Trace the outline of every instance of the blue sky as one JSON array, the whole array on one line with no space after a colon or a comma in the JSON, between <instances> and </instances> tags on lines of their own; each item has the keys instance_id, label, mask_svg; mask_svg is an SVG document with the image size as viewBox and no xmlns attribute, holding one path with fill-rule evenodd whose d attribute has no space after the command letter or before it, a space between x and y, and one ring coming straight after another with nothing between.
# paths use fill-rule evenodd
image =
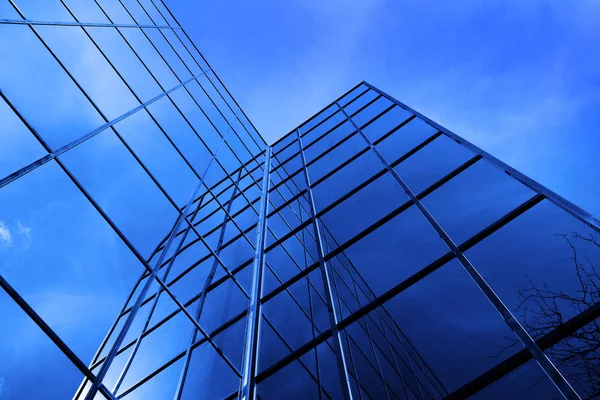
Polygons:
<instances>
[{"instance_id":1,"label":"blue sky","mask_svg":"<svg viewBox=\"0 0 600 400\"><path fill-rule=\"evenodd\" d=\"M259 3L242 0L223 2L190 2L186 0L169 0L167 3L265 138L270 143L286 133L361 80L366 80L474 143L595 215L600 215L600 204L597 200L600 184L599 140L594 132L599 120L596 110L599 104L600 5L597 1L487 1L463 0L450 2L377 0L292 0L288 1L266 0Z\"/></svg>"}]
</instances>

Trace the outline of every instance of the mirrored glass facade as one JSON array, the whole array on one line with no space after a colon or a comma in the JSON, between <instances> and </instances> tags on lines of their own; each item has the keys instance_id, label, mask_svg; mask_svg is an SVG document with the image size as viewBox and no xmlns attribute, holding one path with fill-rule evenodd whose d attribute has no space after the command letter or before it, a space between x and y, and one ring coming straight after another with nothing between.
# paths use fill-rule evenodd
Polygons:
<instances>
[{"instance_id":1,"label":"mirrored glass facade","mask_svg":"<svg viewBox=\"0 0 600 400\"><path fill-rule=\"evenodd\" d=\"M364 81L270 146L264 141L162 0L0 1L0 261L0 398L14 399L386 399L513 399L596 398L600 395L600 222L584 211Z\"/></svg>"}]
</instances>

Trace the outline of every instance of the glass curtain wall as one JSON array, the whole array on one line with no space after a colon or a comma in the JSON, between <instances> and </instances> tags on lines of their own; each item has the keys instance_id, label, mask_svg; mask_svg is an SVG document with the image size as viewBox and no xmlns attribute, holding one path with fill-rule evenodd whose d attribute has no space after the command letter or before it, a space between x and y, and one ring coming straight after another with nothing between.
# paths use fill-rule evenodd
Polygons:
<instances>
[{"instance_id":1,"label":"glass curtain wall","mask_svg":"<svg viewBox=\"0 0 600 400\"><path fill-rule=\"evenodd\" d=\"M30 1L0 0L0 291L0 355L0 397L64 399L331 399L596 398L600 392L600 280L596 267L600 261L599 222L589 214L364 81L268 147L162 0L77 0Z\"/></svg>"},{"instance_id":2,"label":"glass curtain wall","mask_svg":"<svg viewBox=\"0 0 600 400\"><path fill-rule=\"evenodd\" d=\"M599 393L600 285L596 268L600 263L599 221L567 201L364 81L274 144L272 148L268 223L273 237L267 240L257 385L260 398L458 399L469 398L595 398Z\"/></svg>"}]
</instances>

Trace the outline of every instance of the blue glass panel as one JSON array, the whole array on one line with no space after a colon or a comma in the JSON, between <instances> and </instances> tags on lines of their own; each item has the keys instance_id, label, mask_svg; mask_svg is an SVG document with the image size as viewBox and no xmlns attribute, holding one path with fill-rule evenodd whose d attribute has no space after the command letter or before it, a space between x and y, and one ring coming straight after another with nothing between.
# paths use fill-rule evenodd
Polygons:
<instances>
[{"instance_id":1,"label":"blue glass panel","mask_svg":"<svg viewBox=\"0 0 600 400\"><path fill-rule=\"evenodd\" d=\"M149 255L159 242L171 229L178 215L176 211L112 132L106 131L65 154L63 157L67 165L104 210L142 254Z\"/></svg>"},{"instance_id":2,"label":"blue glass panel","mask_svg":"<svg viewBox=\"0 0 600 400\"><path fill-rule=\"evenodd\" d=\"M18 5L22 13L29 19L36 20L73 21L73 18L69 14L65 7L57 0L33 0Z\"/></svg>"},{"instance_id":3,"label":"blue glass panel","mask_svg":"<svg viewBox=\"0 0 600 400\"><path fill-rule=\"evenodd\" d=\"M467 239L534 195L532 191L490 164L485 161L480 160L426 197L421 201L443 228L457 244Z\"/></svg>"},{"instance_id":4,"label":"blue glass panel","mask_svg":"<svg viewBox=\"0 0 600 400\"><path fill-rule=\"evenodd\" d=\"M260 399L277 399L298 400L319 398L319 389L315 380L303 366L298 361L294 361L265 380L258 385L258 391Z\"/></svg>"},{"instance_id":5,"label":"blue glass panel","mask_svg":"<svg viewBox=\"0 0 600 400\"><path fill-rule=\"evenodd\" d=\"M207 332L211 332L230 320L248 307L248 298L236 284L230 278L212 290L207 295L200 319L200 324ZM189 309L195 310L195 302Z\"/></svg>"},{"instance_id":6,"label":"blue glass panel","mask_svg":"<svg viewBox=\"0 0 600 400\"><path fill-rule=\"evenodd\" d=\"M522 345L512 345L514 336L510 329L463 268L458 261L453 260L389 301L385 305L400 328L412 343L420 355L450 393L520 350ZM451 360L461 359L461 368L457 369Z\"/></svg>"},{"instance_id":7,"label":"blue glass panel","mask_svg":"<svg viewBox=\"0 0 600 400\"><path fill-rule=\"evenodd\" d=\"M598 338L600 320L596 319L570 335L545 351L545 353L548 357L558 368L561 373L580 395L583 398L594 398L600 388L598 379L600 370ZM587 297L596 297L598 293L597 287L598 277L593 275L591 283L588 278L593 295ZM579 305L581 309L586 309L589 305L585 304L584 297L581 295L579 301L574 303L575 306ZM557 324L547 325L544 330L546 334L559 325Z\"/></svg>"},{"instance_id":8,"label":"blue glass panel","mask_svg":"<svg viewBox=\"0 0 600 400\"><path fill-rule=\"evenodd\" d=\"M410 118L411 114L397 105L385 113L365 126L361 128L362 131L369 139L373 143L409 118Z\"/></svg>"},{"instance_id":9,"label":"blue glass panel","mask_svg":"<svg viewBox=\"0 0 600 400\"><path fill-rule=\"evenodd\" d=\"M36 29L69 71L107 118L111 120L138 106L139 102L125 84L80 27L41 26Z\"/></svg>"},{"instance_id":10,"label":"blue glass panel","mask_svg":"<svg viewBox=\"0 0 600 400\"><path fill-rule=\"evenodd\" d=\"M530 361L522 366L506 375L469 398L477 400L503 400L508 398L517 400L540 399L559 399L563 397L554 385L535 361Z\"/></svg>"},{"instance_id":11,"label":"blue glass panel","mask_svg":"<svg viewBox=\"0 0 600 400\"><path fill-rule=\"evenodd\" d=\"M82 93L27 26L0 25L0 52L11 63L2 63L0 70L0 85L4 94L49 143L53 148L57 148L85 134L103 124L104 121Z\"/></svg>"},{"instance_id":12,"label":"blue glass panel","mask_svg":"<svg viewBox=\"0 0 600 400\"><path fill-rule=\"evenodd\" d=\"M409 199L397 181L393 178L391 174L385 174L352 196L341 203L321 217L323 225L330 235L332 235L336 242L340 244L345 242L350 239L361 231L404 203ZM355 212L360 209L359 213Z\"/></svg>"},{"instance_id":13,"label":"blue glass panel","mask_svg":"<svg viewBox=\"0 0 600 400\"><path fill-rule=\"evenodd\" d=\"M187 377L183 389L182 400L188 400L200 398L214 399L223 398L235 392L239 385L239 379L223 359L210 344L206 343L193 350Z\"/></svg>"},{"instance_id":14,"label":"blue glass panel","mask_svg":"<svg viewBox=\"0 0 600 400\"><path fill-rule=\"evenodd\" d=\"M173 104L169 98L162 98L148 107L148 110L170 137L178 148L185 156L199 174L203 174L211 159L212 155L185 120Z\"/></svg>"},{"instance_id":15,"label":"blue glass panel","mask_svg":"<svg viewBox=\"0 0 600 400\"><path fill-rule=\"evenodd\" d=\"M365 106L371 102L380 95L374 90L370 90L355 99L348 104L344 108L348 115L352 115Z\"/></svg>"},{"instance_id":16,"label":"blue glass panel","mask_svg":"<svg viewBox=\"0 0 600 400\"><path fill-rule=\"evenodd\" d=\"M361 128L370 121L384 111L393 104L390 101L383 97L380 97L364 109L356 114L351 116L356 125Z\"/></svg>"},{"instance_id":17,"label":"blue glass panel","mask_svg":"<svg viewBox=\"0 0 600 400\"><path fill-rule=\"evenodd\" d=\"M84 377L79 371L39 328L17 305L4 291L0 289L0 308L2 312L2 324L0 328L0 351L2 358L0 365L0 397L8 399L61 398L71 398Z\"/></svg>"},{"instance_id":18,"label":"blue glass panel","mask_svg":"<svg viewBox=\"0 0 600 400\"><path fill-rule=\"evenodd\" d=\"M176 362L165 369L151 379L145 382L121 398L132 400L140 398L163 398L167 399L173 397L176 391L179 376L184 363L183 359L181 359Z\"/></svg>"},{"instance_id":19,"label":"blue glass panel","mask_svg":"<svg viewBox=\"0 0 600 400\"><path fill-rule=\"evenodd\" d=\"M318 212L372 176L377 172L383 169L383 165L375 153L371 151L367 151L356 159L313 188L313 195L317 212Z\"/></svg>"},{"instance_id":20,"label":"blue glass panel","mask_svg":"<svg viewBox=\"0 0 600 400\"><path fill-rule=\"evenodd\" d=\"M55 164L51 162L2 189L0 193L0 206L2 210L0 249L0 272L18 291L75 352L85 362L89 361L142 273L142 267L111 229Z\"/></svg>"},{"instance_id":21,"label":"blue glass panel","mask_svg":"<svg viewBox=\"0 0 600 400\"><path fill-rule=\"evenodd\" d=\"M118 393L121 393L162 366L164 364L185 351L189 343L194 328L191 322L185 314L180 312L165 323L153 331L143 338L137 352L125 377Z\"/></svg>"},{"instance_id":22,"label":"blue glass panel","mask_svg":"<svg viewBox=\"0 0 600 400\"><path fill-rule=\"evenodd\" d=\"M120 35L118 30L114 29L107 29L102 26L97 28L86 28L86 29L105 54L143 102L149 100L163 92L158 84L143 64L134 51L138 52L135 48L131 49L125 39ZM82 7L84 10L88 7ZM89 6L94 6L90 3Z\"/></svg>"},{"instance_id":23,"label":"blue glass panel","mask_svg":"<svg viewBox=\"0 0 600 400\"><path fill-rule=\"evenodd\" d=\"M185 115L185 119L191 124L196 133L210 150L213 155L217 150L222 141L222 137L194 102L192 98L185 90L185 88L180 88L169 94L169 95L181 112Z\"/></svg>"},{"instance_id":24,"label":"blue glass panel","mask_svg":"<svg viewBox=\"0 0 600 400\"><path fill-rule=\"evenodd\" d=\"M350 134L355 130L350 121L345 122L322 138L308 144L308 141L302 141L305 148L305 153L306 161L310 162L319 155L331 147Z\"/></svg>"},{"instance_id":25,"label":"blue glass panel","mask_svg":"<svg viewBox=\"0 0 600 400\"><path fill-rule=\"evenodd\" d=\"M165 62L161 58L158 52L153 47L151 42L144 35L143 31L136 29L122 29L121 32L136 51L136 52L147 66L159 82L163 89L163 90L167 90L179 84L179 82L176 77Z\"/></svg>"},{"instance_id":26,"label":"blue glass panel","mask_svg":"<svg viewBox=\"0 0 600 400\"><path fill-rule=\"evenodd\" d=\"M360 84L355 88L345 95L339 99L338 103L343 107L345 106L367 90L369 90L367 86Z\"/></svg>"},{"instance_id":27,"label":"blue glass panel","mask_svg":"<svg viewBox=\"0 0 600 400\"><path fill-rule=\"evenodd\" d=\"M0 153L3 155L0 158L0 176L4 177L21 168L33 161L44 156L46 152L33 135L13 112L2 98L0 98L0 120L3 122L0 125Z\"/></svg>"},{"instance_id":28,"label":"blue glass panel","mask_svg":"<svg viewBox=\"0 0 600 400\"><path fill-rule=\"evenodd\" d=\"M170 67L175 73L179 81L184 81L192 77L190 70L186 68L179 57L175 53L160 31L157 29L144 29L145 33L149 38Z\"/></svg>"},{"instance_id":29,"label":"blue glass panel","mask_svg":"<svg viewBox=\"0 0 600 400\"><path fill-rule=\"evenodd\" d=\"M376 145L378 149L390 164L397 160L406 153L436 133L438 131L420 119L415 119L410 122Z\"/></svg>"},{"instance_id":30,"label":"blue glass panel","mask_svg":"<svg viewBox=\"0 0 600 400\"><path fill-rule=\"evenodd\" d=\"M583 223L547 201L543 201L514 220L466 252L467 256L507 306L512 309L525 327L536 337L554 328L592 305L596 301L587 302L583 292L592 290L597 279L594 268L600 265L600 251L598 235Z\"/></svg>"},{"instance_id":31,"label":"blue glass panel","mask_svg":"<svg viewBox=\"0 0 600 400\"><path fill-rule=\"evenodd\" d=\"M352 156L365 148L367 144L361 136L357 134L355 134L327 154L308 166L308 170L311 182L315 182L321 178L340 164L347 160Z\"/></svg>"},{"instance_id":32,"label":"blue glass panel","mask_svg":"<svg viewBox=\"0 0 600 400\"><path fill-rule=\"evenodd\" d=\"M426 220L414 206L412 206L346 250L345 253L374 292L378 295L410 276L436 259L447 251L446 246Z\"/></svg>"},{"instance_id":33,"label":"blue glass panel","mask_svg":"<svg viewBox=\"0 0 600 400\"><path fill-rule=\"evenodd\" d=\"M169 141L170 137L166 136L153 121L145 109L127 118L115 125L115 129L120 133L136 154L178 205L183 206L187 204L199 182L197 177L178 151ZM199 176L202 171L195 171Z\"/></svg>"},{"instance_id":34,"label":"blue glass panel","mask_svg":"<svg viewBox=\"0 0 600 400\"><path fill-rule=\"evenodd\" d=\"M303 134L312 129L319 124L320 124L326 119L335 113L339 108L334 104L333 104L321 112L299 128L300 133Z\"/></svg>"},{"instance_id":35,"label":"blue glass panel","mask_svg":"<svg viewBox=\"0 0 600 400\"><path fill-rule=\"evenodd\" d=\"M423 148L395 167L395 170L416 195L474 156L474 153L465 148L446 136L442 135L434 140ZM402 134L402 129L395 134Z\"/></svg>"}]
</instances>

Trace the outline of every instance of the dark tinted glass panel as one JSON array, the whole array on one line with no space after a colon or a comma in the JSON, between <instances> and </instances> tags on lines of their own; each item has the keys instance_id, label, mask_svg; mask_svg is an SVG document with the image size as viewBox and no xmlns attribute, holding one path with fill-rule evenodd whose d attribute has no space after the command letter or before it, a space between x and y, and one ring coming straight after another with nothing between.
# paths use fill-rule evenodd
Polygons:
<instances>
[{"instance_id":1,"label":"dark tinted glass panel","mask_svg":"<svg viewBox=\"0 0 600 400\"><path fill-rule=\"evenodd\" d=\"M345 253L374 292L379 295L426 266L447 251L445 246L439 237L416 208L412 206L359 241L346 250Z\"/></svg>"},{"instance_id":2,"label":"dark tinted glass panel","mask_svg":"<svg viewBox=\"0 0 600 400\"><path fill-rule=\"evenodd\" d=\"M584 224L547 201L543 201L478 244L468 251L467 256L509 308L513 310L524 326L535 336L542 335L591 306L584 298L586 290L591 290L596 279L593 270L600 262L600 249L597 244L598 236Z\"/></svg>"},{"instance_id":3,"label":"dark tinted glass panel","mask_svg":"<svg viewBox=\"0 0 600 400\"><path fill-rule=\"evenodd\" d=\"M478 232L533 196L532 191L485 161L480 160L426 197L422 201L444 229L456 243L460 243Z\"/></svg>"},{"instance_id":4,"label":"dark tinted glass panel","mask_svg":"<svg viewBox=\"0 0 600 400\"><path fill-rule=\"evenodd\" d=\"M419 193L461 165L474 155L474 154L447 137L442 135L431 142L394 168L415 194ZM403 134L401 130L395 134Z\"/></svg>"}]
</instances>

